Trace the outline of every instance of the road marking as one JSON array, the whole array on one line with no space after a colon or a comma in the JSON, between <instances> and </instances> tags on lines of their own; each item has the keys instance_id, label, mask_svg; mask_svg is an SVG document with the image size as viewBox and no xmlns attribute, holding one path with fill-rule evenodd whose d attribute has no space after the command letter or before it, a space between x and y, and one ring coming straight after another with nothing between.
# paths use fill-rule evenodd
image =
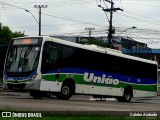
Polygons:
<instances>
[{"instance_id":1,"label":"road marking","mask_svg":"<svg viewBox=\"0 0 160 120\"><path fill-rule=\"evenodd\" d=\"M132 110L128 110L116 109L111 109L99 108L86 107L79 107L79 108L92 110L96 110L109 111L130 111Z\"/></svg>"}]
</instances>

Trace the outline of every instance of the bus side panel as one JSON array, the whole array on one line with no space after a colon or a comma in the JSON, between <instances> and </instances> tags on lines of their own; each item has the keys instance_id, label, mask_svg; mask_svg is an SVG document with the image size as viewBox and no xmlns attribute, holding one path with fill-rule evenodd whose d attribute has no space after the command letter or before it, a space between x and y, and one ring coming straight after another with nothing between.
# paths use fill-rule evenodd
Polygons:
<instances>
[{"instance_id":1,"label":"bus side panel","mask_svg":"<svg viewBox=\"0 0 160 120\"><path fill-rule=\"evenodd\" d=\"M89 94L90 85L89 87L89 85L77 84L76 83L76 88L75 93L83 94L81 93L85 94Z\"/></svg>"},{"instance_id":2,"label":"bus side panel","mask_svg":"<svg viewBox=\"0 0 160 120\"><path fill-rule=\"evenodd\" d=\"M133 90L133 97L148 97L157 96L157 92L146 91L138 90Z\"/></svg>"},{"instance_id":3,"label":"bus side panel","mask_svg":"<svg viewBox=\"0 0 160 120\"><path fill-rule=\"evenodd\" d=\"M117 88L117 96L123 96L124 92L124 89L123 88L119 88L118 90Z\"/></svg>"},{"instance_id":4,"label":"bus side panel","mask_svg":"<svg viewBox=\"0 0 160 120\"><path fill-rule=\"evenodd\" d=\"M88 85L76 84L76 89L75 93L83 94L87 94L100 95L117 96L123 96L123 90L124 89L120 88L106 87L102 86Z\"/></svg>"},{"instance_id":5,"label":"bus side panel","mask_svg":"<svg viewBox=\"0 0 160 120\"><path fill-rule=\"evenodd\" d=\"M41 81L40 90L43 91L47 91L60 92L61 90L62 83L61 82L47 81L43 80Z\"/></svg>"}]
</instances>

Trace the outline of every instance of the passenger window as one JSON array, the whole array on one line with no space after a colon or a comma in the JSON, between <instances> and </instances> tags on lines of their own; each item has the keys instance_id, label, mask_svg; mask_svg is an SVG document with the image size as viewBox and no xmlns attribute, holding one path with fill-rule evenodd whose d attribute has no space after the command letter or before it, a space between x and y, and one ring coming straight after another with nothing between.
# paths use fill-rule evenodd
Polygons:
<instances>
[{"instance_id":1,"label":"passenger window","mask_svg":"<svg viewBox=\"0 0 160 120\"><path fill-rule=\"evenodd\" d=\"M49 54L49 56L47 60L46 60L48 64L51 64L52 65L56 63L58 59L58 51L57 51L54 49L50 49Z\"/></svg>"}]
</instances>

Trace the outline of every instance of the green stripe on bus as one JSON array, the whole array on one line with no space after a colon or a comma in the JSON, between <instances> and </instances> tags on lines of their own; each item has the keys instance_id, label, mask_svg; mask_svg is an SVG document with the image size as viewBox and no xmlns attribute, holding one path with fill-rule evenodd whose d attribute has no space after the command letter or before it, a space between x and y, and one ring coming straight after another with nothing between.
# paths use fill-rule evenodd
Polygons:
<instances>
[{"instance_id":1,"label":"green stripe on bus","mask_svg":"<svg viewBox=\"0 0 160 120\"><path fill-rule=\"evenodd\" d=\"M50 81L56 81L58 80L59 82L63 82L65 79L70 78L74 80L76 84L80 84L91 85L101 86L106 87L104 86L108 87L121 88L123 88L128 85L133 86L131 87L135 90L141 90L150 91L154 91L156 92L157 91L157 87L156 83L154 86L153 84L149 85L144 85L129 83L130 82L126 83L119 81L121 82L117 85L109 84L111 85L107 84L103 83L104 84L89 82L85 82L83 78L83 75L79 74L59 74L59 78L57 80L56 75L57 74L47 74L49 75L44 75L41 77L45 80Z\"/></svg>"}]
</instances>

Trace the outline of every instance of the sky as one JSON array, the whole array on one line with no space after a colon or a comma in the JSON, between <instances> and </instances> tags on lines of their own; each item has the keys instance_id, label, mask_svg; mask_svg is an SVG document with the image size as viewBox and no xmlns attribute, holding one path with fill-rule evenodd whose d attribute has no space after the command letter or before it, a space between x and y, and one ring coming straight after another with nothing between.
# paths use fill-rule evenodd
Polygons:
<instances>
[{"instance_id":1,"label":"sky","mask_svg":"<svg viewBox=\"0 0 160 120\"><path fill-rule=\"evenodd\" d=\"M110 4L104 0L28 0L24 1L20 0L0 0L0 22L4 25L9 27L13 31L20 31L25 33L25 35L34 36L38 35L38 30L39 14L39 10L33 6L38 5L47 5L47 7L42 9L42 14L41 18L42 22L42 35L56 35L79 36L88 36L89 30L84 28L94 28L91 33L91 36L107 36L108 29L109 23L108 21L109 17L109 13L103 11L101 7L97 7L100 5L105 9L110 8ZM134 40L142 42L147 44L151 48L160 49L160 40L159 36L160 30L160 0L113 0L115 8L120 8L124 11L117 11L113 13L113 25L116 29L114 36L121 36L133 38ZM132 29L133 25L137 28ZM25 10L31 11L27 13Z\"/></svg>"}]
</instances>

